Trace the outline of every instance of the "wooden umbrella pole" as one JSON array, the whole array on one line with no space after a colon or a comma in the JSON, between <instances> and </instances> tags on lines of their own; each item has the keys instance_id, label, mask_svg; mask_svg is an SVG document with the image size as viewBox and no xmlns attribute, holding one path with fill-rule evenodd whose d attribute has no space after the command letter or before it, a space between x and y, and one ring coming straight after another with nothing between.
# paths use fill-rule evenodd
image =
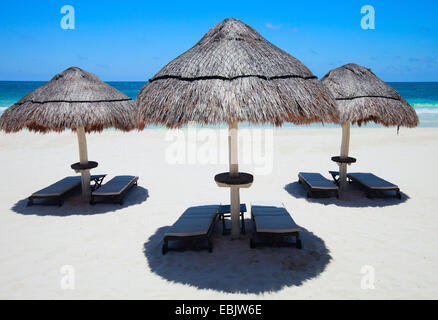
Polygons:
<instances>
[{"instance_id":1,"label":"wooden umbrella pole","mask_svg":"<svg viewBox=\"0 0 438 320\"><path fill-rule=\"evenodd\" d=\"M238 140L237 136L238 124L237 122L233 122L233 123L229 125L229 134L228 138L229 142L229 160L230 172L230 176L234 177L238 176Z\"/></svg>"},{"instance_id":2,"label":"wooden umbrella pole","mask_svg":"<svg viewBox=\"0 0 438 320\"><path fill-rule=\"evenodd\" d=\"M85 165L88 164L87 144L86 139L85 131L84 127L79 127L81 128L77 128L78 143L79 147L80 163L81 165ZM85 201L89 200L90 196L89 185L90 187L90 171L88 170L82 170L81 172L82 192L82 196Z\"/></svg>"},{"instance_id":3,"label":"wooden umbrella pole","mask_svg":"<svg viewBox=\"0 0 438 320\"><path fill-rule=\"evenodd\" d=\"M350 122L346 122L342 124L342 135L341 152L340 156L344 158L348 157L349 153L350 131ZM340 166L340 184L341 188L345 187L347 179L347 163L341 163Z\"/></svg>"},{"instance_id":4,"label":"wooden umbrella pole","mask_svg":"<svg viewBox=\"0 0 438 320\"><path fill-rule=\"evenodd\" d=\"M235 186L230 187L231 215L231 221L232 225L231 234L231 238L235 239L239 238L240 234L240 202L239 187ZM238 177L238 141L237 137L238 123L234 122L229 125L229 156L230 176L234 177Z\"/></svg>"}]
</instances>

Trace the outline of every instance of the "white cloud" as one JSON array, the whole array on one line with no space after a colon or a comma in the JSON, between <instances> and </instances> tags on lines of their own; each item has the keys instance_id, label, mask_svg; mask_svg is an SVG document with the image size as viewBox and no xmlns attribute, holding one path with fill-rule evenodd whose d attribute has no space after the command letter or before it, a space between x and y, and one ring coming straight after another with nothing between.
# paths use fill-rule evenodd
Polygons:
<instances>
[{"instance_id":1,"label":"white cloud","mask_svg":"<svg viewBox=\"0 0 438 320\"><path fill-rule=\"evenodd\" d=\"M279 25L273 25L270 23L266 23L266 28L275 30L277 29L279 29L283 26Z\"/></svg>"}]
</instances>

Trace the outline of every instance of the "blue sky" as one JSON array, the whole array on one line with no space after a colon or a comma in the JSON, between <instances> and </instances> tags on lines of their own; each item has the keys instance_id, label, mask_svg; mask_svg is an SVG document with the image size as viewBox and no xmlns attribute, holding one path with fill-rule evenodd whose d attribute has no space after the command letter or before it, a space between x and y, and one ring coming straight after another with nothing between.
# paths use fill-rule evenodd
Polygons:
<instances>
[{"instance_id":1,"label":"blue sky","mask_svg":"<svg viewBox=\"0 0 438 320\"><path fill-rule=\"evenodd\" d=\"M2 46L0 53L0 80L47 80L70 66L77 66L97 74L105 81L146 81L168 62L194 45L211 27L228 17L235 17L250 25L260 32L266 39L299 59L319 77L331 69L352 62L369 67L385 81L438 81L438 1L425 0L405 1L374 0L307 1L175 1L136 1L66 0L24 1L0 1L0 39ZM60 11L63 5L72 5L75 9L75 30L63 30L59 24L63 16ZM375 9L375 30L363 30L360 23L363 16L360 11L363 5L372 5Z\"/></svg>"}]
</instances>

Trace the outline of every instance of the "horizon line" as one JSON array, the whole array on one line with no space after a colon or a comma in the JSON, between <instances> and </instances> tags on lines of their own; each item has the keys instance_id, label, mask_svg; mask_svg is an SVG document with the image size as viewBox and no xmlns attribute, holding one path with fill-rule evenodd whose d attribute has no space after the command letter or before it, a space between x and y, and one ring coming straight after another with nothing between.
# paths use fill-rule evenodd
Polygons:
<instances>
[{"instance_id":1,"label":"horizon line","mask_svg":"<svg viewBox=\"0 0 438 320\"><path fill-rule=\"evenodd\" d=\"M438 83L438 79L436 80L426 80L428 81L423 80L405 81L391 81L383 80L384 82L399 83ZM4 80L0 79L0 82L48 82L52 79L46 80ZM107 82L140 82L147 83L150 81L148 80L103 80L102 78L102 81ZM319 80L323 79L321 78L322 79L317 79Z\"/></svg>"}]
</instances>

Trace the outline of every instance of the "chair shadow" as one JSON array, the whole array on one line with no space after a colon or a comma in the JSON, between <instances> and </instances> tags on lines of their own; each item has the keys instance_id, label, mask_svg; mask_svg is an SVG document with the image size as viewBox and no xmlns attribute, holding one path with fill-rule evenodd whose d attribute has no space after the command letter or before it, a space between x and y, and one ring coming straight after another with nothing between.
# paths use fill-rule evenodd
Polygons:
<instances>
[{"instance_id":1,"label":"chair shadow","mask_svg":"<svg viewBox=\"0 0 438 320\"><path fill-rule=\"evenodd\" d=\"M286 185L284 188L289 194L298 199L304 199L308 202L313 203L317 203L325 205L335 205L341 207L349 207L353 208L366 207L378 207L397 206L409 200L409 196L402 192L401 193L402 198L400 199L395 197L383 198L376 198L370 199L366 197L366 194L361 187L354 183L348 184L345 189L341 194L339 200L335 197L319 198L307 198L307 192L304 186L297 181Z\"/></svg>"},{"instance_id":2,"label":"chair shadow","mask_svg":"<svg viewBox=\"0 0 438 320\"><path fill-rule=\"evenodd\" d=\"M148 190L140 186L135 186L126 193L123 203L123 205L116 203L98 203L94 205L91 205L82 201L80 191L74 193L66 199L64 203L61 207L54 205L39 205L27 206L27 198L19 201L10 209L19 214L26 215L49 216L58 216L62 217L78 215L89 215L102 214L119 211L131 206L138 205L146 201L149 196Z\"/></svg>"},{"instance_id":3,"label":"chair shadow","mask_svg":"<svg viewBox=\"0 0 438 320\"><path fill-rule=\"evenodd\" d=\"M183 252L171 251L163 256L161 250L165 233L169 227L160 227L148 240L144 245L144 253L151 271L169 282L193 286L199 289L207 289L229 293L261 294L269 292L275 292L291 286L300 286L306 281L316 277L323 272L332 259L324 241L311 232L301 227L300 237L303 243L303 249L300 250L294 247L273 247L267 246L254 249L250 249L249 240L252 222L246 219L247 235L238 240L231 240L230 236L223 236L221 223L217 223L215 231L212 236L213 252L187 250Z\"/></svg>"}]
</instances>

